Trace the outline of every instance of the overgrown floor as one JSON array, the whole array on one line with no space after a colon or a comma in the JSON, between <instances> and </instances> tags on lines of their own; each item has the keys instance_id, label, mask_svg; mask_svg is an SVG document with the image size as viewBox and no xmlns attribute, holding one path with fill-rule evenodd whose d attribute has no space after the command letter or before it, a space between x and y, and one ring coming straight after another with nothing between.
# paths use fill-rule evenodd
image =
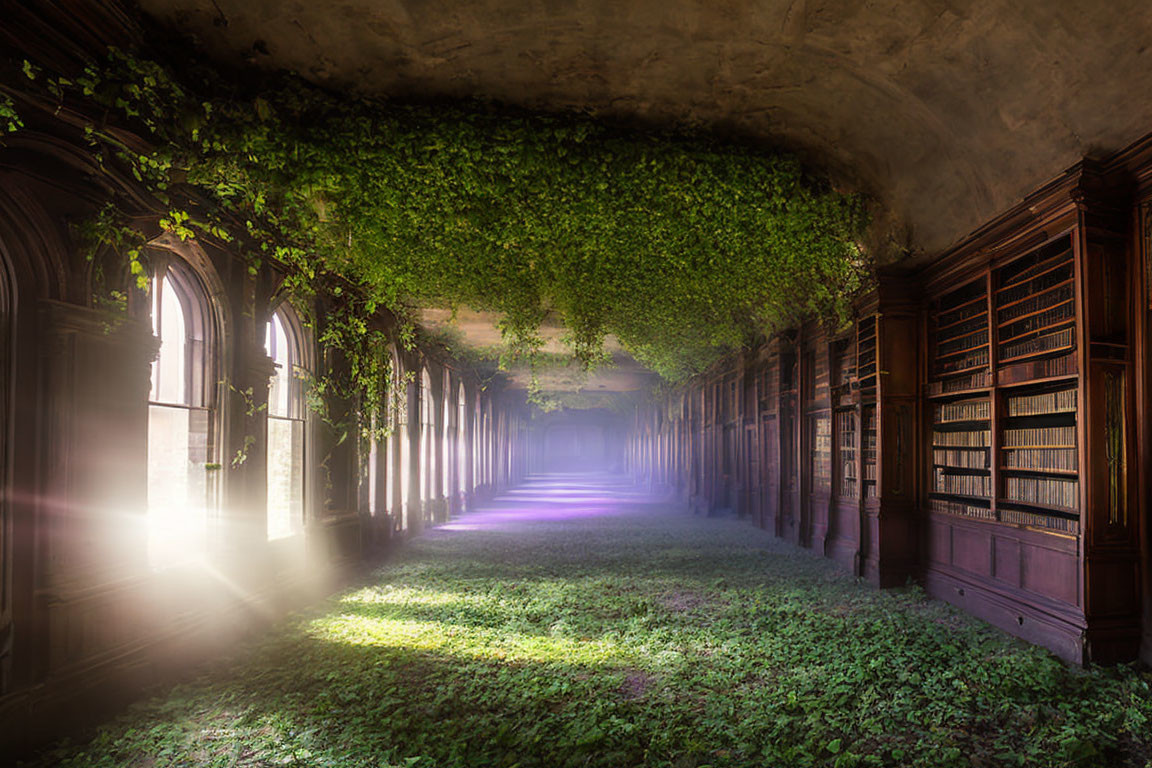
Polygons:
<instances>
[{"instance_id":1,"label":"overgrown floor","mask_svg":"<svg viewBox=\"0 0 1152 768\"><path fill-rule=\"evenodd\" d=\"M602 478L552 475L511 493L486 510L425 534L377 572L372 585L340 595L323 612L288 622L233 667L136 707L82 747L64 747L44 757L44 765L85 766L568 766L839 766L1146 765L1152 750L1150 677L1128 668L1080 672L910 589L878 593L820 559L796 551L740 520L702 519Z\"/></svg>"}]
</instances>

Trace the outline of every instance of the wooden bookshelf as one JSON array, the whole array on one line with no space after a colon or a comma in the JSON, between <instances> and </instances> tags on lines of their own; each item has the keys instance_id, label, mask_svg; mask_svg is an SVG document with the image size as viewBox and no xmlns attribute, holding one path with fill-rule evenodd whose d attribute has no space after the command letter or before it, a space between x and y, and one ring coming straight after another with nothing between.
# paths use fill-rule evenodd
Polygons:
<instances>
[{"instance_id":1,"label":"wooden bookshelf","mask_svg":"<svg viewBox=\"0 0 1152 768\"><path fill-rule=\"evenodd\" d=\"M1070 238L1063 237L1027 253L942 296L931 305L929 324L929 363L927 392L932 410L927 507L933 512L997 522L1065 535L1078 533L1079 484L1077 438L1076 318L1074 300L1074 267ZM990 298L985 288L995 286Z\"/></svg>"}]
</instances>

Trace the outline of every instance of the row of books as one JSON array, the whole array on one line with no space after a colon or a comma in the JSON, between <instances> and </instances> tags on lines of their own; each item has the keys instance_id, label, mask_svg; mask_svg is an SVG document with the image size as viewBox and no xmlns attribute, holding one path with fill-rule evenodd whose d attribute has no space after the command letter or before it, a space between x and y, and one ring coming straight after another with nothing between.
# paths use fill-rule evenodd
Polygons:
<instances>
[{"instance_id":1,"label":"row of books","mask_svg":"<svg viewBox=\"0 0 1152 768\"><path fill-rule=\"evenodd\" d=\"M838 445L841 451L854 451L856 447L856 415L851 412L837 412L834 417L836 421L836 430L838 437Z\"/></svg>"},{"instance_id":2,"label":"row of books","mask_svg":"<svg viewBox=\"0 0 1152 768\"><path fill-rule=\"evenodd\" d=\"M945 341L938 341L936 349L936 353L938 357L943 357L955 353L961 352L979 346L988 344L989 336L987 327L969 335L955 337Z\"/></svg>"},{"instance_id":3,"label":"row of books","mask_svg":"<svg viewBox=\"0 0 1152 768\"><path fill-rule=\"evenodd\" d=\"M962 516L985 520L995 520L995 513L990 508L952 500L938 499L929 499L929 507L932 512Z\"/></svg>"},{"instance_id":4,"label":"row of books","mask_svg":"<svg viewBox=\"0 0 1152 768\"><path fill-rule=\"evenodd\" d=\"M830 418L824 416L815 418L814 422L812 467L813 479L816 484L825 484L830 480L831 468L831 450L832 442Z\"/></svg>"},{"instance_id":5,"label":"row of books","mask_svg":"<svg viewBox=\"0 0 1152 768\"><path fill-rule=\"evenodd\" d=\"M990 465L990 453L985 451L934 449L933 454L933 464L939 465L971 469L988 469Z\"/></svg>"},{"instance_id":6,"label":"row of books","mask_svg":"<svg viewBox=\"0 0 1152 768\"><path fill-rule=\"evenodd\" d=\"M1078 481L1074 479L1039 477L1010 477L1005 478L1005 497L1011 500L1041 505L1074 508L1078 508Z\"/></svg>"},{"instance_id":7,"label":"row of books","mask_svg":"<svg viewBox=\"0 0 1152 768\"><path fill-rule=\"evenodd\" d=\"M950 331L958 324L964 321L976 318L979 323L985 320L987 311L986 293L981 300L970 300L955 310L944 310L937 316L937 327Z\"/></svg>"},{"instance_id":8,"label":"row of books","mask_svg":"<svg viewBox=\"0 0 1152 768\"><path fill-rule=\"evenodd\" d=\"M1012 383L1016 381L1048 378L1068 375L1077 373L1078 367L1075 354L1065 354L1058 357L1014 363L1011 369L1011 376L1006 376L1001 380L1007 383Z\"/></svg>"},{"instance_id":9,"label":"row of books","mask_svg":"<svg viewBox=\"0 0 1152 768\"><path fill-rule=\"evenodd\" d=\"M990 386L990 374L988 370L971 372L970 374L941 381L930 382L927 389L930 396L983 388Z\"/></svg>"},{"instance_id":10,"label":"row of books","mask_svg":"<svg viewBox=\"0 0 1152 768\"><path fill-rule=\"evenodd\" d=\"M809 400L814 400L817 392L824 392L829 382L829 374L826 356L818 354L813 356L814 365L814 369L809 390L807 394Z\"/></svg>"},{"instance_id":11,"label":"row of books","mask_svg":"<svg viewBox=\"0 0 1152 768\"><path fill-rule=\"evenodd\" d=\"M1009 449L1004 452L1006 467L1010 468L1043 471L1077 471L1077 450L1070 448L1044 448L1042 449ZM972 451L971 455L982 455Z\"/></svg>"},{"instance_id":12,"label":"row of books","mask_svg":"<svg viewBox=\"0 0 1152 768\"><path fill-rule=\"evenodd\" d=\"M983 520L996 520L998 515L1001 522L1074 534L1079 534L1079 520L1033 511L1005 508L994 511L988 507L953 500L939 499L929 499L929 509L933 512Z\"/></svg>"},{"instance_id":13,"label":"row of books","mask_svg":"<svg viewBox=\"0 0 1152 768\"><path fill-rule=\"evenodd\" d=\"M1053 413L1074 412L1077 407L1077 391L1074 387L1054 392L1012 397L1007 398L1007 416L1028 416Z\"/></svg>"},{"instance_id":14,"label":"row of books","mask_svg":"<svg viewBox=\"0 0 1152 768\"><path fill-rule=\"evenodd\" d=\"M1050 309L1028 316L1001 329L998 335L999 339L1008 339L1017 337L1027 333L1058 324L1073 318L1073 303L1069 300L1054 306Z\"/></svg>"},{"instance_id":15,"label":"row of books","mask_svg":"<svg viewBox=\"0 0 1152 768\"><path fill-rule=\"evenodd\" d=\"M1049 270L1061 262L1068 262L1071 258L1071 250L1067 247L1054 250L1048 249L1034 252L1007 265L1000 270L1001 286L1005 287L1019 283L1041 273Z\"/></svg>"},{"instance_id":16,"label":"row of books","mask_svg":"<svg viewBox=\"0 0 1152 768\"><path fill-rule=\"evenodd\" d=\"M1073 345L1074 339L1074 329L1070 327L1049 333L1045 333L1032 338L1001 345L1001 357L1006 360L1067 348Z\"/></svg>"},{"instance_id":17,"label":"row of books","mask_svg":"<svg viewBox=\"0 0 1152 768\"><path fill-rule=\"evenodd\" d=\"M1076 437L1076 428L1073 424L1068 426L1023 428L1005 429L1003 445L1007 447L1071 447L1075 445ZM955 434L968 434L966 433L951 433Z\"/></svg>"},{"instance_id":18,"label":"row of books","mask_svg":"<svg viewBox=\"0 0 1152 768\"><path fill-rule=\"evenodd\" d=\"M1066 302L1070 302L1074 295L1073 285L1069 284L1059 287L1042 294L1037 295L1013 305L1005 307L997 312L997 323L1002 325L1008 322L1060 304Z\"/></svg>"},{"instance_id":19,"label":"row of books","mask_svg":"<svg viewBox=\"0 0 1152 768\"><path fill-rule=\"evenodd\" d=\"M937 318L937 328L936 337L938 341L948 340L967 335L979 330L986 329L988 325L986 302L979 301L962 310L963 314L956 314L951 317L941 316Z\"/></svg>"},{"instance_id":20,"label":"row of books","mask_svg":"<svg viewBox=\"0 0 1152 768\"><path fill-rule=\"evenodd\" d=\"M990 359L987 347L982 347L965 354L943 360L937 359L935 366L935 375L941 375L987 365Z\"/></svg>"},{"instance_id":21,"label":"row of books","mask_svg":"<svg viewBox=\"0 0 1152 768\"><path fill-rule=\"evenodd\" d=\"M939 447L961 447L968 448L987 447L991 445L991 430L977 430L946 432L933 431L933 445Z\"/></svg>"},{"instance_id":22,"label":"row of books","mask_svg":"<svg viewBox=\"0 0 1152 768\"><path fill-rule=\"evenodd\" d=\"M858 341L857 372L858 380L863 381L876 374L876 324L874 316L870 316L858 321Z\"/></svg>"},{"instance_id":23,"label":"row of books","mask_svg":"<svg viewBox=\"0 0 1152 768\"><path fill-rule=\"evenodd\" d=\"M999 515L1002 522L1041 528L1073 534L1079 534L1079 521L1038 512L1005 508L999 510Z\"/></svg>"},{"instance_id":24,"label":"row of books","mask_svg":"<svg viewBox=\"0 0 1152 768\"><path fill-rule=\"evenodd\" d=\"M949 474L945 469L935 468L933 475L933 491L943 493L987 497L991 495L991 478L987 475L957 474Z\"/></svg>"},{"instance_id":25,"label":"row of books","mask_svg":"<svg viewBox=\"0 0 1152 768\"><path fill-rule=\"evenodd\" d=\"M1011 287L999 290L996 297L998 306L1021 300L1032 295L1037 294L1071 279L1072 275L1072 266L1070 260L1065 266L1048 271L1030 280L1015 284Z\"/></svg>"},{"instance_id":26,"label":"row of books","mask_svg":"<svg viewBox=\"0 0 1152 768\"><path fill-rule=\"evenodd\" d=\"M935 405L934 410L934 422L941 423L956 422L978 420L986 420L990 418L990 401L985 399L967 400Z\"/></svg>"}]
</instances>

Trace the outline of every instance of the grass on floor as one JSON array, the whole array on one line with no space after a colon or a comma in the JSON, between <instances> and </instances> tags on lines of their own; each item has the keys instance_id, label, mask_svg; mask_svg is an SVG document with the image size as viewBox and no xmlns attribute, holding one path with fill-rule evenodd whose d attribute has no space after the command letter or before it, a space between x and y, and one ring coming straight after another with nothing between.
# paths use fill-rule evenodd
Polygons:
<instances>
[{"instance_id":1,"label":"grass on floor","mask_svg":"<svg viewBox=\"0 0 1152 768\"><path fill-rule=\"evenodd\" d=\"M320 614L288 621L237 664L133 708L84 745L64 745L44 755L43 766L334 766L427 768L453 766L981 766L1146 765L1152 750L1150 677L1131 668L1072 670L1043 650L1027 646L910 588L882 593L857 583L826 561L797 553L738 520L700 520L674 510L634 507L634 514L472 531L435 531L414 542L366 586L340 595Z\"/></svg>"}]
</instances>

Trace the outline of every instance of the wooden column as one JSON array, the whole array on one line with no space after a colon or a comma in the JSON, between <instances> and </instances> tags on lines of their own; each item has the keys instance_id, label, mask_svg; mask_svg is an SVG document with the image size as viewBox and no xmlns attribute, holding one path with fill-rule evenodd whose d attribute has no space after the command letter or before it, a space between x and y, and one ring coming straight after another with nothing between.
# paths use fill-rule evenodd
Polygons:
<instances>
[{"instance_id":1,"label":"wooden column","mask_svg":"<svg viewBox=\"0 0 1152 768\"><path fill-rule=\"evenodd\" d=\"M417 533L424 529L424 511L421 496L422 480L423 476L421 442L421 405L422 401L421 366L419 358L413 353L405 356L405 371L414 373L407 383L406 412L407 423L405 429L410 461L406 469L408 481L408 502L405 512L408 531L412 533Z\"/></svg>"},{"instance_id":2,"label":"wooden column","mask_svg":"<svg viewBox=\"0 0 1152 768\"><path fill-rule=\"evenodd\" d=\"M914 282L903 276L882 274L874 294L866 303L861 314L874 316L876 340L875 381L877 485L876 497L867 498L863 506L862 549L862 575L880 587L900 586L917 571L916 471L919 443L917 427L919 408L918 376L919 324L918 291Z\"/></svg>"}]
</instances>

